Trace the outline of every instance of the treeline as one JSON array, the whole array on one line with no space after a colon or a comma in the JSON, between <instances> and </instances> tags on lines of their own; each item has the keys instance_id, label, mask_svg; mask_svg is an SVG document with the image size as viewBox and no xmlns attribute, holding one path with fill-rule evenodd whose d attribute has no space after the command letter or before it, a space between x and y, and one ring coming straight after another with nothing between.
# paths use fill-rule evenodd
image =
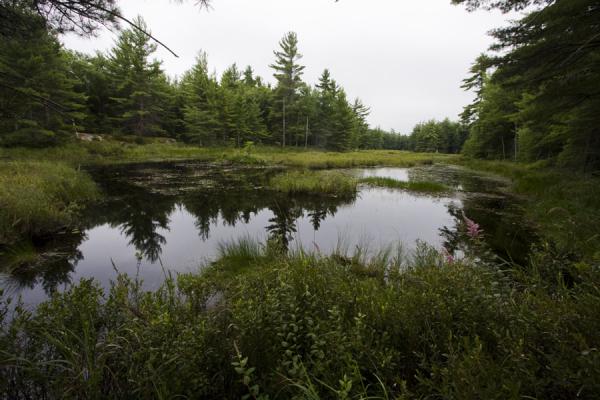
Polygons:
<instances>
[{"instance_id":1,"label":"treeline","mask_svg":"<svg viewBox=\"0 0 600 400\"><path fill-rule=\"evenodd\" d=\"M160 62L150 59L157 46L145 33L150 30L140 17L133 22L143 30L133 28L122 31L112 50L91 56L65 50L39 17L26 13L31 28L4 37L0 45L0 82L3 88L0 94L0 143L4 146L48 146L58 144L75 137L75 132L132 136L142 141L146 137L163 136L202 146L219 145L241 146L248 141L271 145L325 148L335 150L379 148L402 148L403 138L396 134L370 128L366 120L370 110L359 99L349 101L344 90L331 76L328 70L324 71L314 88L302 80L304 67L300 62L297 34L290 32L281 40L272 65L277 84L269 85L249 67L242 70L234 63L219 76L210 72L206 54L200 52L194 66L178 80L170 79L162 69Z\"/></svg>"},{"instance_id":2,"label":"treeline","mask_svg":"<svg viewBox=\"0 0 600 400\"><path fill-rule=\"evenodd\" d=\"M507 27L495 30L492 34L496 41L488 55L481 55L472 66L471 75L464 83L465 88L476 92L476 100L465 108L462 119L469 127L470 135L464 149L465 154L473 157L530 161L547 160L552 164L590 171L600 169L600 70L598 62L600 58L600 42L598 32L600 24L600 3L596 0L506 0L491 4L505 11L537 5L535 9ZM464 3L471 8L479 7L484 3L474 0L454 0L455 3Z\"/></svg>"}]
</instances>

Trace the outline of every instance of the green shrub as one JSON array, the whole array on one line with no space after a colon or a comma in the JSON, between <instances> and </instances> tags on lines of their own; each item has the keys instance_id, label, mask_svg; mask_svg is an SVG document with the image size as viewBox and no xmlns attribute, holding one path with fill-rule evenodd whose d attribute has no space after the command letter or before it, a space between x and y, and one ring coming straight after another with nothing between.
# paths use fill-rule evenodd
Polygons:
<instances>
[{"instance_id":1,"label":"green shrub","mask_svg":"<svg viewBox=\"0 0 600 400\"><path fill-rule=\"evenodd\" d=\"M366 261L358 268L358 256L338 254L327 258L299 251L289 256L269 255L266 247L245 241L224 247L223 258L199 275L189 274L169 279L155 292L143 292L139 283L121 275L106 295L89 279L63 293L58 293L33 314L18 308L10 321L3 321L0 336L0 384L1 396L10 398L33 397L42 392L46 398L264 398L418 398L512 399L531 398L593 398L600 389L600 356L599 351L600 271L588 267L585 280L570 287L558 286L548 291L543 284L522 284L512 274L487 265L446 264L431 248L421 245L412 265ZM245 262L255 266L236 274L224 273Z\"/></svg>"}]
</instances>

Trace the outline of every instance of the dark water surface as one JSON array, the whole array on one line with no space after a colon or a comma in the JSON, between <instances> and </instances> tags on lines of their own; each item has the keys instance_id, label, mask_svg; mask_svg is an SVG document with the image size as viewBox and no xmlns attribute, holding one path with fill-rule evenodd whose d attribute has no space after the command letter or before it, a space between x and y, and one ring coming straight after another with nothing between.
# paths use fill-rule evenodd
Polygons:
<instances>
[{"instance_id":1,"label":"dark water surface","mask_svg":"<svg viewBox=\"0 0 600 400\"><path fill-rule=\"evenodd\" d=\"M116 270L141 277L147 289L155 288L163 281L166 270L181 272L195 271L217 256L219 244L244 237L265 241L271 237L283 239L291 250L301 245L305 250L329 253L340 247L350 251L358 245L375 248L400 241L409 251L419 239L439 248L458 249L463 239L460 228L463 213L480 224L485 233L485 239L493 251L504 258L522 261L526 256L534 234L526 226L517 200L505 192L508 182L452 166L437 165L407 169L385 168L345 170L357 176L382 176L405 180L435 180L453 188L452 192L437 196L417 194L399 190L361 187L356 196L336 197L284 195L267 189L267 182L281 169L228 167L186 162L102 167L89 170L106 195L106 201L85 211L83 231L60 235L46 245L47 261L33 268L0 274L0 285L11 294L21 294L26 305L40 303L52 290L59 290L83 278L94 278L106 287L116 276Z\"/></svg>"}]
</instances>

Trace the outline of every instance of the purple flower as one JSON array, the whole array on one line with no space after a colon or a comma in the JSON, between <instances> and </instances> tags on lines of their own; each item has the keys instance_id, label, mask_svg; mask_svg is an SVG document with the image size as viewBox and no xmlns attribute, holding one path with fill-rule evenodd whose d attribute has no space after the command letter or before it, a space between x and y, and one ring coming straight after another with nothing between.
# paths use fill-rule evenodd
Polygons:
<instances>
[{"instance_id":1,"label":"purple flower","mask_svg":"<svg viewBox=\"0 0 600 400\"><path fill-rule=\"evenodd\" d=\"M442 250L442 253L444 257L446 263L450 264L454 263L455 259L453 255L444 247Z\"/></svg>"},{"instance_id":2,"label":"purple flower","mask_svg":"<svg viewBox=\"0 0 600 400\"><path fill-rule=\"evenodd\" d=\"M479 238L482 235L483 231L477 223L467 217L463 211L462 216L467 228L467 234L470 238L475 239Z\"/></svg>"}]
</instances>

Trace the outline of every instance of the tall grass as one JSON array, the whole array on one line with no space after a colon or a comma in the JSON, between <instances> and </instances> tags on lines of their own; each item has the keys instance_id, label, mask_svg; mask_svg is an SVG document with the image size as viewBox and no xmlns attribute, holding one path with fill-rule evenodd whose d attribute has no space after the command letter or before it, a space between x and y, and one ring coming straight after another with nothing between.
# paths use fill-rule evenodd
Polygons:
<instances>
[{"instance_id":1,"label":"tall grass","mask_svg":"<svg viewBox=\"0 0 600 400\"><path fill-rule=\"evenodd\" d=\"M270 183L271 188L281 192L297 194L312 194L317 195L321 194L330 195L350 195L356 193L357 189L357 182L355 178L347 174L341 172L327 171L305 171L292 171L283 173L273 177Z\"/></svg>"},{"instance_id":2,"label":"tall grass","mask_svg":"<svg viewBox=\"0 0 600 400\"><path fill-rule=\"evenodd\" d=\"M73 165L86 164L119 163L178 160L199 160L221 162L233 162L245 164L259 164L282 165L315 169L339 168L382 165L404 167L454 160L456 156L450 155L406 152L401 151L376 150L341 152L330 152L289 147L284 149L277 147L259 146L240 149L224 147L201 147L178 143L152 142L145 144L137 144L108 139L101 142L93 142L73 143L45 149L28 149L20 148L0 149L0 159L17 160L42 160L67 162Z\"/></svg>"},{"instance_id":3,"label":"tall grass","mask_svg":"<svg viewBox=\"0 0 600 400\"><path fill-rule=\"evenodd\" d=\"M88 175L62 163L37 161L14 161L2 163L0 173L0 244L10 243L23 237L29 237L41 235L76 224L79 209L82 205L96 198L98 194L97 187Z\"/></svg>"},{"instance_id":4,"label":"tall grass","mask_svg":"<svg viewBox=\"0 0 600 400\"><path fill-rule=\"evenodd\" d=\"M121 275L106 294L91 280L85 280L41 305L33 314L18 308L14 315L0 306L0 362L0 398L266 398L400 398L404 399L439 398L506 399L539 398L594 398L600 389L600 347L598 311L600 307L600 270L578 266L579 276L571 285L565 285L554 275L551 282L537 275L521 275L489 265L454 262L448 265L434 249L422 244L409 265L399 266L389 252L368 260L348 253L325 256L303 253L269 255L266 247L245 240L222 247L222 258L202 273L169 278L156 292L142 292L139 283ZM246 260L256 266L237 274L221 273Z\"/></svg>"}]
</instances>

